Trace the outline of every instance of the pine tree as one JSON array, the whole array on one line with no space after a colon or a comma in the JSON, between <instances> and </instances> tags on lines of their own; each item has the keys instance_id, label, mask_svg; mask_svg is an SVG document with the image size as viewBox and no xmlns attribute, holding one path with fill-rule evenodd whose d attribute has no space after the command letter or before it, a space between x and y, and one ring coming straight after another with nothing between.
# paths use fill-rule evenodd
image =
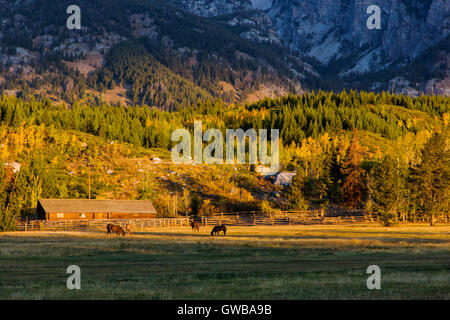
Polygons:
<instances>
[{"instance_id":1,"label":"pine tree","mask_svg":"<svg viewBox=\"0 0 450 320\"><path fill-rule=\"evenodd\" d=\"M203 201L202 200L197 194L194 194L191 198L191 205L190 203L191 211L192 215L196 216L200 214L200 210L202 206Z\"/></svg>"},{"instance_id":2,"label":"pine tree","mask_svg":"<svg viewBox=\"0 0 450 320\"><path fill-rule=\"evenodd\" d=\"M413 171L412 178L419 209L425 216L429 218L430 226L433 226L436 213L440 213L444 210L448 210L449 187L450 171L450 151L448 147L447 138L444 134L438 133L434 133L430 139L425 145L422 151L422 163Z\"/></svg>"},{"instance_id":3,"label":"pine tree","mask_svg":"<svg viewBox=\"0 0 450 320\"><path fill-rule=\"evenodd\" d=\"M295 210L308 210L308 203L305 197L303 192L305 179L301 172L300 168L297 169L297 173L292 180L290 185L286 192L286 196L288 209Z\"/></svg>"},{"instance_id":4,"label":"pine tree","mask_svg":"<svg viewBox=\"0 0 450 320\"><path fill-rule=\"evenodd\" d=\"M396 163L390 158L386 157L381 163L377 164L373 170L369 185L371 202L372 202L372 209L382 224L386 226L391 226L397 217L398 204L397 189L397 184Z\"/></svg>"},{"instance_id":5,"label":"pine tree","mask_svg":"<svg viewBox=\"0 0 450 320\"><path fill-rule=\"evenodd\" d=\"M343 180L342 169L338 161L338 155L336 150L328 152L325 156L324 165L324 173L322 178L326 186L326 194L329 201L336 204L340 204L342 200L342 184Z\"/></svg>"},{"instance_id":6,"label":"pine tree","mask_svg":"<svg viewBox=\"0 0 450 320\"><path fill-rule=\"evenodd\" d=\"M3 167L0 173L1 177L0 188L0 232L9 231L13 231L15 228L15 218L19 217L24 200L24 195L26 191L22 189L24 182L20 175L20 172L14 173L11 168L6 168L4 171Z\"/></svg>"},{"instance_id":7,"label":"pine tree","mask_svg":"<svg viewBox=\"0 0 450 320\"><path fill-rule=\"evenodd\" d=\"M347 152L346 158L344 159L342 172L345 178L343 185L343 197L344 203L347 207L356 209L362 207L366 195L365 176L365 170L361 166L364 151L360 144L357 131L355 130L353 135L353 139Z\"/></svg>"}]
</instances>

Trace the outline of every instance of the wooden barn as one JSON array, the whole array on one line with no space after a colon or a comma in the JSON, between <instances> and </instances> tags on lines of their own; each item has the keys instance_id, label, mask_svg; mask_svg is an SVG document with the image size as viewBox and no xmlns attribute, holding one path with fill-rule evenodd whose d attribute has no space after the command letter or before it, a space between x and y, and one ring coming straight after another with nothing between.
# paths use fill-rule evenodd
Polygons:
<instances>
[{"instance_id":1,"label":"wooden barn","mask_svg":"<svg viewBox=\"0 0 450 320\"><path fill-rule=\"evenodd\" d=\"M152 203L146 200L98 200L76 199L40 199L36 208L38 220L70 220L85 219L89 220L96 219L151 219L156 217L156 211Z\"/></svg>"}]
</instances>

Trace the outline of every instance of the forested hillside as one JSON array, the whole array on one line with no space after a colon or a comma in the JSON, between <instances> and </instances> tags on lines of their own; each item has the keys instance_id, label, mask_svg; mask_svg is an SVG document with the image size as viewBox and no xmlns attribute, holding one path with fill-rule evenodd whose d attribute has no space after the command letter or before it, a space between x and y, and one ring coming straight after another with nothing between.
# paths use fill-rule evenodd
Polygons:
<instances>
[{"instance_id":1,"label":"forested hillside","mask_svg":"<svg viewBox=\"0 0 450 320\"><path fill-rule=\"evenodd\" d=\"M159 213L165 215L182 214L196 208L203 214L225 211L317 208L322 206L365 210L381 215L389 224L394 215L407 219L415 219L448 209L449 151L448 145L449 98L436 96L411 97L351 91L339 93L322 92L264 100L251 105L225 105L220 101L200 103L176 112L167 112L145 106L122 107L108 104L93 106L76 102L70 110L63 105L55 106L48 100L27 100L3 96L0 102L1 137L2 153L3 172L1 204L4 218L26 213L28 208L33 208L38 197L87 198L87 162L91 165L95 173L91 196L98 198L150 198L157 204ZM177 128L185 128L192 132L194 120L201 120L204 128L216 128L224 132L228 128L280 129L280 155L282 171L297 171L290 189L281 189L255 172L255 165L175 165L171 163L169 150L178 142L171 142L171 133ZM20 173L14 173L12 162L21 164ZM162 157L162 162L150 160Z\"/></svg>"},{"instance_id":2,"label":"forested hillside","mask_svg":"<svg viewBox=\"0 0 450 320\"><path fill-rule=\"evenodd\" d=\"M119 87L124 90L130 104L146 104L166 110L170 110L195 104L199 98L220 98L226 102L245 101L251 93L260 91L263 96L303 92L299 81L308 68L298 59L290 55L289 51L279 46L256 43L243 39L228 26L209 19L193 15L160 0L133 1L111 0L80 1L79 5L82 13L82 30L70 30L66 28L66 8L73 3L65 1L36 0L17 3L9 2L0 9L2 16L7 17L0 24L0 92L26 97L33 95L41 97L51 97L55 103L64 101L70 103L80 98L94 103L103 100L114 104L122 99L114 94L114 88Z\"/></svg>"},{"instance_id":3,"label":"forested hillside","mask_svg":"<svg viewBox=\"0 0 450 320\"><path fill-rule=\"evenodd\" d=\"M135 44L125 42L112 49L103 68L92 76L90 80L93 87L101 92L105 92L105 88L114 89L116 85L124 86L131 85L129 95L132 103L152 106L171 111L177 109L181 106L189 106L201 101L212 99L211 93L195 85L191 82L174 73L162 65L151 56L147 54L144 48Z\"/></svg>"}]
</instances>

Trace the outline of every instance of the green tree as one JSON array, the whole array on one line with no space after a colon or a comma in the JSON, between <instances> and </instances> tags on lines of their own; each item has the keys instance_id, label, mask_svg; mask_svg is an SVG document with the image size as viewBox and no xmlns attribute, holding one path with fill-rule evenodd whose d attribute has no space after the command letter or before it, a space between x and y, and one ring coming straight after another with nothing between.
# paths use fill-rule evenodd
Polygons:
<instances>
[{"instance_id":1,"label":"green tree","mask_svg":"<svg viewBox=\"0 0 450 320\"><path fill-rule=\"evenodd\" d=\"M359 142L357 131L355 130L353 138L345 159L344 159L342 172L345 178L342 188L343 190L343 197L344 203L347 207L357 209L355 208L361 207L364 202L366 194L365 177L365 170L361 167L364 151Z\"/></svg>"},{"instance_id":2,"label":"green tree","mask_svg":"<svg viewBox=\"0 0 450 320\"><path fill-rule=\"evenodd\" d=\"M396 163L391 158L387 157L383 159L383 161L375 166L372 173L369 185L370 195L372 206L372 211L377 215L379 222L385 226L391 226L397 218L398 201L397 192L397 186Z\"/></svg>"},{"instance_id":3,"label":"green tree","mask_svg":"<svg viewBox=\"0 0 450 320\"><path fill-rule=\"evenodd\" d=\"M337 159L337 151L336 150L327 153L324 160L324 172L322 178L326 186L326 194L329 201L336 204L340 204L342 200L342 184L343 178L342 169Z\"/></svg>"},{"instance_id":4,"label":"green tree","mask_svg":"<svg viewBox=\"0 0 450 320\"><path fill-rule=\"evenodd\" d=\"M430 226L434 226L435 214L448 209L449 184L450 162L450 151L448 147L447 139L446 135L439 133L434 133L430 139L425 145L422 151L422 161L418 167L413 170L412 177L419 209L425 216L429 218Z\"/></svg>"},{"instance_id":5,"label":"green tree","mask_svg":"<svg viewBox=\"0 0 450 320\"><path fill-rule=\"evenodd\" d=\"M308 202L305 198L304 191L305 178L302 176L300 168L297 171L297 173L292 180L291 184L286 192L286 196L288 209L295 210L308 210Z\"/></svg>"},{"instance_id":6,"label":"green tree","mask_svg":"<svg viewBox=\"0 0 450 320\"><path fill-rule=\"evenodd\" d=\"M191 205L191 211L192 215L196 216L200 214L200 210L202 206L203 201L202 200L197 194L194 194L191 198L191 202L190 207Z\"/></svg>"},{"instance_id":7,"label":"green tree","mask_svg":"<svg viewBox=\"0 0 450 320\"><path fill-rule=\"evenodd\" d=\"M21 211L23 203L23 193L21 189L21 185L22 181L20 178L20 172L14 173L11 168L3 169L3 165L0 173L1 177L0 188L0 232L11 231L15 230L15 219L20 216Z\"/></svg>"}]
</instances>

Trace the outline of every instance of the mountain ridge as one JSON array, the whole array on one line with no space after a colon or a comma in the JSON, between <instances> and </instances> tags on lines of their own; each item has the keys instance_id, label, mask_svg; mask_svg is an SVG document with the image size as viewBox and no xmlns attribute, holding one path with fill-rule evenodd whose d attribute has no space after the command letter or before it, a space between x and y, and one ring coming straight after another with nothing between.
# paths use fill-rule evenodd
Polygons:
<instances>
[{"instance_id":1,"label":"mountain ridge","mask_svg":"<svg viewBox=\"0 0 450 320\"><path fill-rule=\"evenodd\" d=\"M319 89L339 91L343 89L371 90L379 92L385 90L415 96L422 94L450 94L448 17L449 9L444 0L378 2L382 9L382 30L366 30L366 3L352 0L331 1L327 0L305 1L301 0L264 2L241 0L224 1L158 0L133 1L105 0L83 1L79 3L82 13L82 30L69 30L64 26L68 16L65 11L71 1L29 0L25 1L6 1L0 12L3 18L0 23L0 91L8 94L49 96L55 101L71 103L78 99L98 101L104 99L111 103L146 104L167 110L173 110L191 105L200 100L221 99L228 103L245 103L266 96L270 97ZM139 77L124 79L118 70L124 67L107 65L112 48L124 48L123 43L143 48L149 63ZM125 96L111 100L115 86L125 90ZM161 85L146 87L147 83L154 83L161 80ZM423 22L416 31L412 28L419 21ZM386 14L386 10L394 13L392 18ZM123 63L129 58L124 58L116 63Z\"/></svg>"},{"instance_id":2,"label":"mountain ridge","mask_svg":"<svg viewBox=\"0 0 450 320\"><path fill-rule=\"evenodd\" d=\"M393 81L397 83L399 92L405 92L414 96L421 92L434 94L436 90L441 94L450 94L450 88L445 84L450 78L448 63L450 58L448 46L450 7L445 0L407 1L402 0L388 1L383 0L376 3L381 8L381 30L368 30L366 24L368 17L366 10L371 3L367 1L343 0L338 1L324 0L309 1L301 0L274 0L265 3L265 10L257 10L253 7L247 10L247 16L237 20L231 16L227 23L240 26L247 25L249 30L242 32L241 36L254 41L275 42L293 50L317 68L331 68L330 72L321 72L322 78L328 78L337 72L342 80L352 82L355 75L374 74L385 70L397 72L396 76L384 82L379 89L391 90ZM445 65L446 74L417 83L403 71L404 67L413 64L419 56L427 50L439 45L440 41L445 41L447 48L444 56L438 62ZM198 14L210 16L206 6L203 13L198 3L194 11ZM262 20L275 32L270 34L256 21ZM233 8L242 8L247 1L235 0ZM426 88L441 81L442 86L433 91ZM243 14L243 9L237 9L232 13L238 16ZM185 0L172 0L173 3L185 4ZM185 10L192 11L191 6L184 6ZM216 1L208 2L208 7L212 6ZM357 89L357 82L352 86ZM360 89L371 89L366 86Z\"/></svg>"}]
</instances>

